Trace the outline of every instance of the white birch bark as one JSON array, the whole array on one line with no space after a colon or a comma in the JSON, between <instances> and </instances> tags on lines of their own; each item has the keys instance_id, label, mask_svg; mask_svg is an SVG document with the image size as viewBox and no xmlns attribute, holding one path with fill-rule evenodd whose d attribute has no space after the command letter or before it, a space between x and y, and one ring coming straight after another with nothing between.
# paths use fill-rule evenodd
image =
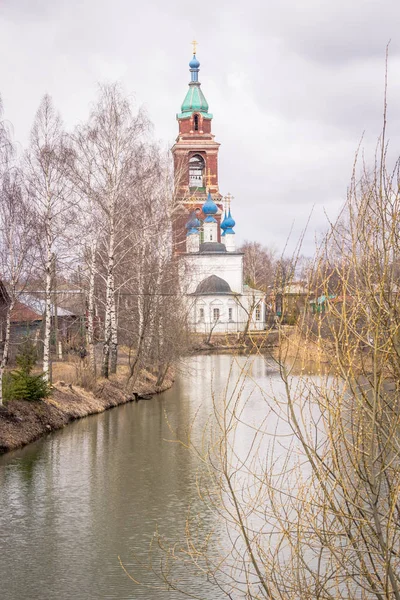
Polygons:
<instances>
[{"instance_id":1,"label":"white birch bark","mask_svg":"<svg viewBox=\"0 0 400 600\"><path fill-rule=\"evenodd\" d=\"M135 367L141 354L144 335L145 322L144 305L144 301L145 297L144 293L145 289L144 276L144 263L146 252L145 244L142 238L142 232L141 232L138 243L139 247L139 258L137 266L137 297L138 321L136 347L136 355L134 363Z\"/></svg>"},{"instance_id":2,"label":"white birch bark","mask_svg":"<svg viewBox=\"0 0 400 600\"><path fill-rule=\"evenodd\" d=\"M110 359L110 373L116 373L118 345L117 322L116 310L115 287L114 269L115 267L115 236L114 219L112 215L110 226L108 265L107 291L109 300L109 305L110 333L109 337L110 341L109 347ZM113 213L115 209L113 205Z\"/></svg>"},{"instance_id":3,"label":"white birch bark","mask_svg":"<svg viewBox=\"0 0 400 600\"><path fill-rule=\"evenodd\" d=\"M143 308L144 290L144 283L143 272L144 265L141 259L138 266L138 283L137 294L138 316L138 331L137 346L139 346L139 342L141 339L144 326L144 312Z\"/></svg>"},{"instance_id":4,"label":"white birch bark","mask_svg":"<svg viewBox=\"0 0 400 600\"><path fill-rule=\"evenodd\" d=\"M114 255L115 235L113 219L111 217L110 224L110 229L108 247L108 259L106 285L106 303L105 324L104 333L103 358L102 375L107 378L112 370L112 361L110 369L110 359L116 360L116 347L112 344L116 344L115 331L112 329L116 327L115 302L114 275L114 263L115 259Z\"/></svg>"},{"instance_id":5,"label":"white birch bark","mask_svg":"<svg viewBox=\"0 0 400 600\"><path fill-rule=\"evenodd\" d=\"M44 380L50 382L51 377L50 370L50 352L51 330L51 303L52 281L52 265L53 261L52 244L51 236L49 230L46 232L46 249L45 278L45 321L43 345L43 366ZM51 215L47 215L47 225L50 230L51 224Z\"/></svg>"},{"instance_id":6,"label":"white birch bark","mask_svg":"<svg viewBox=\"0 0 400 600\"><path fill-rule=\"evenodd\" d=\"M7 309L6 317L5 338L3 352L0 364L0 405L4 404L3 403L3 377L4 373L9 357L10 342L11 330L11 314L15 304L15 300L13 297Z\"/></svg>"},{"instance_id":7,"label":"white birch bark","mask_svg":"<svg viewBox=\"0 0 400 600\"><path fill-rule=\"evenodd\" d=\"M116 373L117 368L118 348L118 341L117 322L116 307L114 279L114 275L111 276L110 283L110 347L110 373Z\"/></svg>"},{"instance_id":8,"label":"white birch bark","mask_svg":"<svg viewBox=\"0 0 400 600\"><path fill-rule=\"evenodd\" d=\"M87 331L87 342L90 368L94 376L96 376L96 367L95 344L95 279L96 269L97 247L97 239L93 238L91 241L90 252L89 277L88 302L88 314L87 318L88 322Z\"/></svg>"},{"instance_id":9,"label":"white birch bark","mask_svg":"<svg viewBox=\"0 0 400 600\"><path fill-rule=\"evenodd\" d=\"M110 347L111 339L111 304L110 297L109 288L107 288L107 293L105 314L104 331L103 353L102 372L102 377L108 378L109 374Z\"/></svg>"}]
</instances>

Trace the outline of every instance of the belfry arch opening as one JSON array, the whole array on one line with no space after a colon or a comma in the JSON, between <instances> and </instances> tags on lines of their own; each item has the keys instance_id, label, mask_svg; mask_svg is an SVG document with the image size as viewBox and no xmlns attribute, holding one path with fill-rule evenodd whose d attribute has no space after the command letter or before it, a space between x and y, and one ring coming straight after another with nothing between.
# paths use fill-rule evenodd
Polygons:
<instances>
[{"instance_id":1,"label":"belfry arch opening","mask_svg":"<svg viewBox=\"0 0 400 600\"><path fill-rule=\"evenodd\" d=\"M201 155L197 154L189 158L189 188L201 188L205 186L203 185L204 178L205 162Z\"/></svg>"},{"instance_id":2,"label":"belfry arch opening","mask_svg":"<svg viewBox=\"0 0 400 600\"><path fill-rule=\"evenodd\" d=\"M199 130L199 116L200 115L196 114L194 116L194 130L197 131Z\"/></svg>"}]
</instances>

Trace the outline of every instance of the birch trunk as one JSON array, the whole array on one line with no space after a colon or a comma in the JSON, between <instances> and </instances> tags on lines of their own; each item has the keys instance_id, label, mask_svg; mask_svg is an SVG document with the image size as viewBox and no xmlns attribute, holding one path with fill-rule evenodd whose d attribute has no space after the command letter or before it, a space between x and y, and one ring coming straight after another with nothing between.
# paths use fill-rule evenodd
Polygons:
<instances>
[{"instance_id":1,"label":"birch trunk","mask_svg":"<svg viewBox=\"0 0 400 600\"><path fill-rule=\"evenodd\" d=\"M88 316L87 339L90 369L95 377L96 375L95 339L94 341L95 327L95 274L97 250L97 240L93 239L91 244L90 253L90 270L89 281L88 304Z\"/></svg>"},{"instance_id":2,"label":"birch trunk","mask_svg":"<svg viewBox=\"0 0 400 600\"><path fill-rule=\"evenodd\" d=\"M110 338L111 342L110 347L110 371L112 374L117 372L118 345L117 319L116 308L115 294L114 283L114 275L112 275L112 293L111 297L110 318Z\"/></svg>"},{"instance_id":3,"label":"birch trunk","mask_svg":"<svg viewBox=\"0 0 400 600\"><path fill-rule=\"evenodd\" d=\"M50 382L50 347L51 325L51 300L52 266L52 261L51 242L48 238L47 243L47 255L45 269L45 322L43 346L43 365L44 379L46 382Z\"/></svg>"},{"instance_id":4,"label":"birch trunk","mask_svg":"<svg viewBox=\"0 0 400 600\"><path fill-rule=\"evenodd\" d=\"M107 279L106 284L106 306L105 325L104 338L103 355L102 376L108 378L110 371L112 372L113 361L110 370L110 354L111 356L111 361L115 360L115 371L116 369L117 348L116 327L115 302L114 279L114 265L115 259L114 254L115 238L114 223L111 219L108 253Z\"/></svg>"},{"instance_id":5,"label":"birch trunk","mask_svg":"<svg viewBox=\"0 0 400 600\"><path fill-rule=\"evenodd\" d=\"M108 379L109 375L110 345L111 339L111 331L110 306L109 289L107 288L106 310L105 315L104 337L103 350L102 376Z\"/></svg>"},{"instance_id":6,"label":"birch trunk","mask_svg":"<svg viewBox=\"0 0 400 600\"><path fill-rule=\"evenodd\" d=\"M14 307L15 303L15 298L12 298L11 302L7 310L6 321L5 335L5 339L2 357L0 364L0 405L4 404L3 403L3 377L6 365L8 361L9 355L10 344L11 322L11 313Z\"/></svg>"},{"instance_id":7,"label":"birch trunk","mask_svg":"<svg viewBox=\"0 0 400 600\"><path fill-rule=\"evenodd\" d=\"M138 313L139 318L138 327L138 332L137 345L138 347L142 338L142 334L144 325L144 312L143 308L144 296L144 279L143 275L144 267L144 254L145 256L144 244L141 244L141 249L139 262L138 269L138 295L137 293Z\"/></svg>"},{"instance_id":8,"label":"birch trunk","mask_svg":"<svg viewBox=\"0 0 400 600\"><path fill-rule=\"evenodd\" d=\"M54 342L56 353L57 357L59 353L58 341L59 343L58 328L58 313L57 300L58 302L57 295L57 282L56 259L54 253L52 256L53 261L52 266L52 292L54 316Z\"/></svg>"},{"instance_id":9,"label":"birch trunk","mask_svg":"<svg viewBox=\"0 0 400 600\"><path fill-rule=\"evenodd\" d=\"M43 364L44 380L49 383L51 379L50 366L50 347L51 325L51 297L53 273L53 263L54 259L52 250L53 248L51 230L52 232L52 216L50 207L51 201L48 197L48 206L46 218L46 252L45 275L45 321L43 345Z\"/></svg>"}]
</instances>

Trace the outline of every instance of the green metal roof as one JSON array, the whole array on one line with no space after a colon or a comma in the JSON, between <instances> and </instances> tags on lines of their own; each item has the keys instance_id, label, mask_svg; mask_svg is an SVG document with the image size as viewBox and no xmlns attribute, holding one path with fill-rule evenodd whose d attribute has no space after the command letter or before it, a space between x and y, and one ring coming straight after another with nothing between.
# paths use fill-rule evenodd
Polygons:
<instances>
[{"instance_id":1,"label":"green metal roof","mask_svg":"<svg viewBox=\"0 0 400 600\"><path fill-rule=\"evenodd\" d=\"M212 119L212 114L208 113L208 109L209 107L204 95L200 87L200 83L196 81L197 82L190 82L188 91L181 107L181 113L177 115L177 118L180 119L190 118L194 112L200 112L205 119Z\"/></svg>"}]
</instances>

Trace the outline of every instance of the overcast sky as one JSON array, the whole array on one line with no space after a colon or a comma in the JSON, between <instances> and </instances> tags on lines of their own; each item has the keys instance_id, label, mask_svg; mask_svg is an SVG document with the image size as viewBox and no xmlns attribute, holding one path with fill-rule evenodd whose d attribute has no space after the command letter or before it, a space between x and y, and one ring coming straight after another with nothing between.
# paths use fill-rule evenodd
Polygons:
<instances>
[{"instance_id":1,"label":"overcast sky","mask_svg":"<svg viewBox=\"0 0 400 600\"><path fill-rule=\"evenodd\" d=\"M198 1L182 0L24 0L0 0L0 89L6 118L12 123L16 140L26 145L35 112L44 93L51 94L68 130L87 117L90 103L96 98L98 82L119 80L138 105L144 105L154 125L155 137L170 148L177 134L176 116L187 90L192 38L197 39L201 86L214 116L212 129L220 143L220 192L231 192L235 198L232 206L238 240L256 240L281 250L294 222L293 244L314 206L314 210L304 250L306 254L312 253L313 239L326 225L325 211L334 219L345 198L355 152L362 136L367 161L372 159L382 120L386 44L390 42L388 103L389 133L392 152L400 153L400 0L231 0Z\"/></svg>"}]
</instances>

